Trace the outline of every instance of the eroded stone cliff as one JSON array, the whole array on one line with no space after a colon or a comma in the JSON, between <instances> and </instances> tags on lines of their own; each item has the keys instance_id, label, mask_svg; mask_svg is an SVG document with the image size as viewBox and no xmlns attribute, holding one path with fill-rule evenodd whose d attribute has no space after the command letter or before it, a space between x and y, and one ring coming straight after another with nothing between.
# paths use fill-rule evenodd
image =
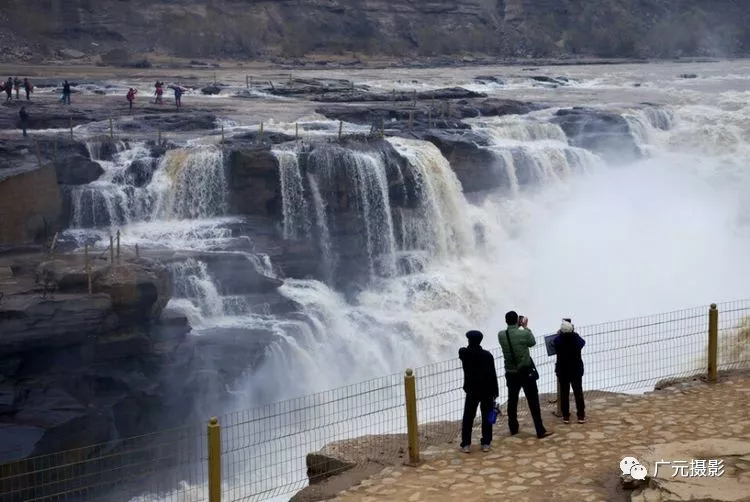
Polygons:
<instances>
[{"instance_id":1,"label":"eroded stone cliff","mask_svg":"<svg viewBox=\"0 0 750 502\"><path fill-rule=\"evenodd\" d=\"M6 60L28 59L61 53L67 58L106 53L114 48L139 53L155 52L187 57L254 57L271 56L302 57L312 53L405 56L478 53L506 56L552 56L569 54L611 57L656 57L745 54L750 47L750 4L728 0L604 0L595 2L580 0L433 0L425 2L398 0L158 0L39 0L32 9L26 0L9 0L0 6L0 40L7 49L1 53Z\"/></svg>"}]
</instances>

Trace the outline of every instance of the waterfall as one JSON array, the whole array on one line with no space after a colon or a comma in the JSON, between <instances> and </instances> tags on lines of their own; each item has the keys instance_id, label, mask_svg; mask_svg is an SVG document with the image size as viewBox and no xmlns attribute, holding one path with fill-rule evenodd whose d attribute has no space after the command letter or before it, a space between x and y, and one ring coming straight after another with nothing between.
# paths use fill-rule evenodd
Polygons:
<instances>
[{"instance_id":1,"label":"waterfall","mask_svg":"<svg viewBox=\"0 0 750 502\"><path fill-rule=\"evenodd\" d=\"M144 221L193 218L204 218L224 215L227 209L226 196L227 185L222 151L214 147L206 147L171 150L160 160L149 182L142 187L132 184L133 176L143 176L133 169L146 169L154 163L148 148L140 144L115 154L112 161L98 161L105 171L100 179L90 184L74 188L71 193L73 228L99 228L132 224Z\"/></svg>"},{"instance_id":2,"label":"waterfall","mask_svg":"<svg viewBox=\"0 0 750 502\"><path fill-rule=\"evenodd\" d=\"M310 237L310 222L308 218L309 212L304 194L302 179L297 153L293 151L279 150L271 150L277 159L279 165L280 185L282 196L284 239L298 239Z\"/></svg>"},{"instance_id":3,"label":"waterfall","mask_svg":"<svg viewBox=\"0 0 750 502\"><path fill-rule=\"evenodd\" d=\"M328 226L327 215L327 209L319 188L317 181L312 174L308 174L308 181L310 188L313 205L318 238L323 262L323 269L328 283L332 282L332 277L335 265L335 257L333 253L330 231Z\"/></svg>"},{"instance_id":4,"label":"waterfall","mask_svg":"<svg viewBox=\"0 0 750 502\"><path fill-rule=\"evenodd\" d=\"M215 147L201 147L197 148L171 150L166 153L160 164L149 187L154 195L155 199L153 218L162 220L207 218L224 215L227 209L226 195L227 191L227 184L222 151Z\"/></svg>"},{"instance_id":5,"label":"waterfall","mask_svg":"<svg viewBox=\"0 0 750 502\"><path fill-rule=\"evenodd\" d=\"M311 184L317 184L319 194L323 195L322 201L328 204L343 205L348 212L354 211L364 233L364 243L371 277L393 275L396 271L395 255L396 249L393 222L390 205L385 159L378 152L365 152L349 150L336 146L327 146L314 149L309 155L308 168L311 175ZM336 199L339 185L344 187L344 200ZM314 204L316 210L324 212L325 204ZM316 214L316 220L320 222L326 218L325 214ZM331 197L330 201L325 198Z\"/></svg>"},{"instance_id":6,"label":"waterfall","mask_svg":"<svg viewBox=\"0 0 750 502\"><path fill-rule=\"evenodd\" d=\"M177 307L188 315L192 325L203 325L206 318L217 317L224 315L224 302L214 281L211 277L206 263L189 257L184 261L172 263L170 267L173 277L175 302Z\"/></svg>"},{"instance_id":7,"label":"waterfall","mask_svg":"<svg viewBox=\"0 0 750 502\"><path fill-rule=\"evenodd\" d=\"M587 150L570 146L563 130L557 125L537 119L525 119L521 117L501 117L473 123L473 129L486 135L490 142L486 148L493 152L508 176L511 194L516 193L524 186L564 181L573 175L588 172L600 161L598 156Z\"/></svg>"},{"instance_id":8,"label":"waterfall","mask_svg":"<svg viewBox=\"0 0 750 502\"><path fill-rule=\"evenodd\" d=\"M459 180L437 147L430 143L391 137L388 141L408 160L408 168L416 181L418 198L418 214L410 226L409 230L402 230L402 235L409 235L410 242L405 243L405 249L428 250L432 256L443 259L452 256L459 256L473 248L473 237L470 225L467 219L466 203Z\"/></svg>"}]
</instances>

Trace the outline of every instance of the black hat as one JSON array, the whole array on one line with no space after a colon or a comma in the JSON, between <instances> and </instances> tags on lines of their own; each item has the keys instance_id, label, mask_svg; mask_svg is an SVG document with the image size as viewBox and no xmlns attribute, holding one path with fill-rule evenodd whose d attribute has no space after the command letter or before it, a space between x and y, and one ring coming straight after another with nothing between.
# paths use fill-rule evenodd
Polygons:
<instances>
[{"instance_id":1,"label":"black hat","mask_svg":"<svg viewBox=\"0 0 750 502\"><path fill-rule=\"evenodd\" d=\"M483 333L480 331L475 330L471 330L466 333L466 335L467 339L471 340L473 339L477 339L481 340L483 337Z\"/></svg>"}]
</instances>

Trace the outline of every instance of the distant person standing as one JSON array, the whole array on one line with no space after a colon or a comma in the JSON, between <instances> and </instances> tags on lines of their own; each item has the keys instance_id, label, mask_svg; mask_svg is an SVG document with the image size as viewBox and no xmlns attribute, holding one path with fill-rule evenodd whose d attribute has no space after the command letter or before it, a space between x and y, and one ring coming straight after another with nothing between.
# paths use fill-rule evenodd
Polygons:
<instances>
[{"instance_id":1,"label":"distant person standing","mask_svg":"<svg viewBox=\"0 0 750 502\"><path fill-rule=\"evenodd\" d=\"M132 113L134 102L134 100L137 93L137 90L133 88L130 88L126 96L126 98L129 103L129 109Z\"/></svg>"},{"instance_id":2,"label":"distant person standing","mask_svg":"<svg viewBox=\"0 0 750 502\"><path fill-rule=\"evenodd\" d=\"M183 95L184 91L180 86L173 86L173 88L175 99L176 108L179 110L181 107L181 96Z\"/></svg>"},{"instance_id":3,"label":"distant person standing","mask_svg":"<svg viewBox=\"0 0 750 502\"><path fill-rule=\"evenodd\" d=\"M524 325L519 325L519 315L514 311L508 311L505 316L507 329L499 332L498 337L502 350L504 358L506 382L509 394L507 407L508 423L511 435L519 433L519 424L517 418L517 408L520 391L523 390L534 422L537 438L542 439L553 434L545 429L542 418L537 384L538 374L529 351L536 343L533 333L527 326L528 320L522 317Z\"/></svg>"},{"instance_id":4,"label":"distant person standing","mask_svg":"<svg viewBox=\"0 0 750 502\"><path fill-rule=\"evenodd\" d=\"M564 424L570 423L569 393L572 386L575 400L578 422L582 424L586 422L585 407L582 385L582 380L584 369L581 352L586 342L575 330L570 319L564 319L557 335L553 340L556 354L556 364L555 369L561 388L560 401Z\"/></svg>"},{"instance_id":5,"label":"distant person standing","mask_svg":"<svg viewBox=\"0 0 750 502\"><path fill-rule=\"evenodd\" d=\"M23 136L23 137L27 137L27 130L29 115L25 108L25 106L22 106L19 112L20 124L22 130Z\"/></svg>"},{"instance_id":6,"label":"distant person standing","mask_svg":"<svg viewBox=\"0 0 750 502\"><path fill-rule=\"evenodd\" d=\"M27 79L29 78L24 78L23 85L26 97L26 100L29 101L30 99L30 95L33 91L33 86L29 80Z\"/></svg>"},{"instance_id":7,"label":"distant person standing","mask_svg":"<svg viewBox=\"0 0 750 502\"><path fill-rule=\"evenodd\" d=\"M11 101L12 99L13 83L13 79L9 77L5 84L4 90L5 90L7 96L6 101Z\"/></svg>"},{"instance_id":8,"label":"distant person standing","mask_svg":"<svg viewBox=\"0 0 750 502\"><path fill-rule=\"evenodd\" d=\"M65 79L63 86L63 91L62 95L63 103L69 105L71 104L71 87L68 81L66 80Z\"/></svg>"},{"instance_id":9,"label":"distant person standing","mask_svg":"<svg viewBox=\"0 0 750 502\"><path fill-rule=\"evenodd\" d=\"M484 335L479 331L468 331L466 335L468 342L468 346L459 349L459 357L461 361L464 375L464 382L463 389L466 393L462 424L462 431L461 450L465 453L471 453L471 439L474 420L476 416L477 406L481 409L482 426L481 449L485 452L489 451L493 432L489 417L495 401L499 394L498 382L494 358L491 353L480 346Z\"/></svg>"}]
</instances>

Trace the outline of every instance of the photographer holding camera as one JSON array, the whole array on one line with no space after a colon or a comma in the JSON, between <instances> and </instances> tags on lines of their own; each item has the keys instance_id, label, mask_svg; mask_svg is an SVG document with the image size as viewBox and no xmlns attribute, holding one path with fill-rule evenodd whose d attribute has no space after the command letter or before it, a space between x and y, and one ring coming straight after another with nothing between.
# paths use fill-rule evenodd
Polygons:
<instances>
[{"instance_id":1,"label":"photographer holding camera","mask_svg":"<svg viewBox=\"0 0 750 502\"><path fill-rule=\"evenodd\" d=\"M507 405L508 423L511 435L519 433L519 424L517 418L517 408L520 391L523 389L534 423L537 437L541 439L549 436L553 433L546 430L542 420L537 383L539 376L529 351L536 343L533 333L528 327L528 320L525 316L520 317L514 310L505 314L507 329L499 332L498 337L504 358L506 384L508 388L508 401Z\"/></svg>"}]
</instances>

